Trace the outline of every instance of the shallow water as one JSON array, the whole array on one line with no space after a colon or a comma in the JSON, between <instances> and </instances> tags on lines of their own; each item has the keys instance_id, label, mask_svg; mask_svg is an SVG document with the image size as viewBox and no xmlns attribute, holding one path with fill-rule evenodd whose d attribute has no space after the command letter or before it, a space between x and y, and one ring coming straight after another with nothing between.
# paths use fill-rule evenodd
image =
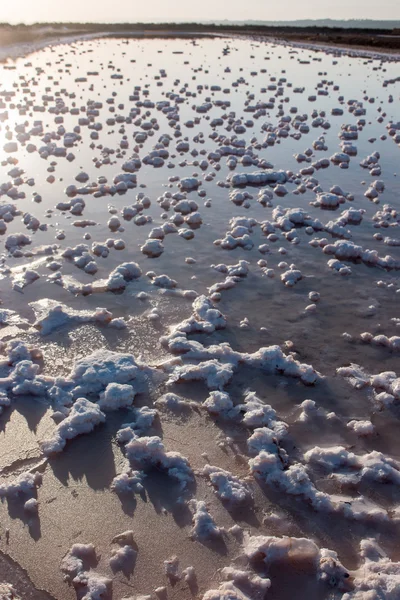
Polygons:
<instances>
[{"instance_id":1,"label":"shallow water","mask_svg":"<svg viewBox=\"0 0 400 600\"><path fill-rule=\"evenodd\" d=\"M400 261L400 246L388 246L372 236L377 232L399 239L399 224L376 230L372 216L387 203L399 211L399 148L387 133L386 124L398 120L400 82L383 87L383 82L398 76L398 62L358 58L241 39L162 40L106 39L47 48L2 67L1 90L8 114L0 129L1 150L18 124L42 120L44 132L58 132L52 108L56 97L63 98L66 107L86 107L89 99L103 103L93 122L104 124L97 140L91 140L89 127L82 126L72 162L52 156L45 159L20 144L16 153L1 152L0 183L10 181L8 157L16 158L25 178L34 177L34 186L17 185L27 196L14 201L4 194L0 201L14 203L22 214L7 224L5 236L22 232L32 237L32 244L22 248L22 256L11 256L2 243L1 307L13 310L33 324L35 317L29 303L47 297L77 310L94 310L98 305L129 321L122 331L94 323L64 327L44 336L28 325L2 327L1 340L23 339L43 351L42 372L50 376L68 376L74 361L102 348L130 353L152 367L171 356L159 339L192 313L192 300L158 290L145 275L148 270L176 279L178 289L207 294L207 288L226 277L210 266L249 261L249 274L233 288L223 291L217 307L227 318L227 327L211 334L189 335L207 346L227 341L235 351L250 352L275 344L294 351L296 360L313 366L324 378L308 388L300 380L240 367L225 390L239 404L246 390L254 390L290 427L283 445L293 461L315 446L344 446L359 455L376 450L400 461L397 430L399 414L395 401L387 410L377 410L370 385L357 391L335 369L355 363L371 374L399 370L398 351L359 342L360 333L397 335L399 272L350 260L351 274L343 277L326 266L332 256L308 244L314 238L339 239L324 231L307 234L304 227L296 228L299 244L291 244L277 228L278 240L270 243L257 225L252 231L253 249L223 250L212 242L225 236L232 216L274 221L273 208L302 208L325 225L349 208L366 210L360 225L346 224L354 243ZM230 533L217 542L201 543L190 539L191 515L174 480L153 469L146 480L145 493L122 500L109 490L113 477L122 471L124 458L115 436L122 423L130 422L128 410L107 414L107 421L93 432L68 442L64 451L43 463L43 485L38 489L39 516L28 517L17 499L2 503L0 548L25 568L34 585L59 599L75 597L75 591L63 581L59 563L74 542L93 543L100 558L96 571L113 578L113 598L153 592L159 585L168 587L168 598L202 597L206 590L219 587L219 568L241 562L242 544ZM229 513L199 472L207 461L243 478L249 476L246 442L250 431L237 422L207 416L201 405L210 392L202 382L168 385L163 382L138 395L134 405L151 405L164 391L174 391L197 404L196 410L172 412L161 408L151 433L162 437L167 449L183 453L197 475L189 495L206 501L217 525L229 529L235 522L252 534L309 537L320 547L335 550L348 570L360 566L359 541L375 536L392 560L400 560L398 521L353 520L317 512L303 500L264 485L250 475L255 504ZM233 112L236 119L255 121L238 137L253 147L255 156L273 163L274 168L297 173L310 163L297 163L294 154L304 152L322 134L328 150L314 152L313 161L340 152L338 133L342 125L364 120L348 170L331 164L313 174L325 193L335 184L354 196L332 211L309 205L317 196L312 189L297 195L293 176L286 184L287 196L274 196L268 208L256 201L260 187L247 187L249 207L235 205L228 196L232 188L217 186L233 173L250 173L263 169L238 163L234 171L228 168L225 157L203 170L192 163L219 149L212 137L211 120ZM179 120L182 136L177 138L165 115L155 108L139 108L144 120L156 118L159 126L137 150L141 160L165 133L172 136L164 167L143 164L137 172L137 187L124 193L100 197L84 194L85 206L82 217L54 208L67 198L64 191L83 170L92 182L104 175L110 184L136 146L133 136L141 127L125 121L136 102L129 99L136 85L141 100L164 101L169 91L180 95ZM48 399L25 396L15 399L0 417L1 472L4 478L33 466L41 460L40 441L49 437L54 428ZM186 195L197 202L203 222L190 241L176 235L164 236L165 252L153 260L140 251L152 228L167 222L157 200L164 192L177 193L179 182L169 183L169 176L200 178L204 197L193 191ZM94 286L122 262L137 262L144 273L121 293L97 292L76 295L51 281L43 256L24 256L24 252L49 244L58 244L52 258L60 262L62 277ZM289 566L285 582L275 565L269 572L272 584L267 597L284 600L296 591L296 598L340 598L343 592L318 582L301 567ZM109 239L124 239L125 250L111 249L107 258L94 257L99 270L93 277L60 256L65 247ZM131 528L140 551L131 577L113 575L108 564L112 537ZM308 114L309 132L294 140L294 127L271 147L254 148L266 138L263 123L278 124L279 103L282 115ZM363 483L350 496L361 496L390 512L400 504L399 484ZM183 580L168 586L162 563L175 554L183 567L194 565L198 582L192 591ZM150 198L151 206L142 212L153 220L140 227L119 214L123 207L134 204L140 191ZM12 288L9 270L31 264L41 277L20 292ZM327 412L335 411L338 420L319 419L299 423L300 403L309 398ZM275 107L257 118L245 111L246 103L267 102L277 92L260 90L284 77ZM330 494L348 494L323 471L309 468L317 488ZM303 277L294 287L284 287L279 262L296 265ZM351 419L372 421L376 434L360 438L345 426ZM372 176L359 162L376 150L380 153L381 176ZM20 218L27 211L47 225L47 231L27 231ZM378 179L386 185L376 204L363 195L369 184ZM72 131L85 111L62 114L65 132ZM193 107L207 101L230 101L230 107L213 106L205 115L194 112ZM311 127L312 111L324 112L330 129ZM17 107L31 100L41 107L45 93L52 96L42 113ZM116 150L110 164L94 165L101 157L99 144ZM359 118L348 112L350 98L363 103L367 113ZM123 229L113 233L107 226L111 208L118 214ZM329 93L310 103L308 99L322 80ZM321 293L314 312L305 312L311 290ZM191 151L178 154L174 145L187 136ZM264 258L276 276L268 278L256 262ZM105 119L122 114L124 123L107 126ZM81 218L97 222L83 229L72 224ZM225 124L214 128L219 134L232 136ZM147 317L154 306L161 318L154 322ZM55 183L46 182L53 160ZM331 108L343 107L343 116L331 116ZM62 132L52 137L59 147L64 145ZM264 256L257 248L266 242L271 250ZM130 147L117 151L124 134ZM42 147L41 137L31 136L29 142ZM184 124L197 116L200 122L189 128ZM57 230L65 231L65 240L55 239ZM136 297L141 290L150 295L145 301ZM271 512L279 512L281 519L268 520ZM229 435L234 445L219 445ZM33 201L33 191L41 195L41 203ZM185 257L194 257L196 264L186 264ZM209 91L212 85L221 85L222 91ZM123 74L123 79L110 79L113 73ZM216 174L212 181L203 180L208 173ZM206 154L192 157L193 148ZM166 218L175 215L171 205ZM247 317L247 328L239 325Z\"/></svg>"}]
</instances>

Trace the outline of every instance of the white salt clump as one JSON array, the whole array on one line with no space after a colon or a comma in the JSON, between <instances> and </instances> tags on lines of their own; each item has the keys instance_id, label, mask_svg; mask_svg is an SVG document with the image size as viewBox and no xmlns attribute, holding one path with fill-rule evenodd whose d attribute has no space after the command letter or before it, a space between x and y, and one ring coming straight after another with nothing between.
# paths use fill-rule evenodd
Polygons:
<instances>
[{"instance_id":1,"label":"white salt clump","mask_svg":"<svg viewBox=\"0 0 400 600\"><path fill-rule=\"evenodd\" d=\"M164 274L152 277L152 285L162 288L167 289L172 289L176 287L177 286L177 282L168 276Z\"/></svg>"},{"instance_id":2,"label":"white salt clump","mask_svg":"<svg viewBox=\"0 0 400 600\"><path fill-rule=\"evenodd\" d=\"M186 320L180 323L173 328L174 333L179 331L187 333L200 332L211 333L217 329L223 329L226 324L226 319L219 310L215 308L211 300L207 297L203 295L199 295L194 301L192 305L193 309L193 315Z\"/></svg>"},{"instance_id":3,"label":"white salt clump","mask_svg":"<svg viewBox=\"0 0 400 600\"><path fill-rule=\"evenodd\" d=\"M138 468L145 471L152 468L160 468L166 470L168 475L178 480L181 489L185 489L193 480L193 472L187 459L177 452L166 452L164 445L159 437L155 436L151 437L139 437L134 434L124 447L125 453L133 468Z\"/></svg>"},{"instance_id":4,"label":"white salt clump","mask_svg":"<svg viewBox=\"0 0 400 600\"><path fill-rule=\"evenodd\" d=\"M352 420L346 424L348 428L353 430L360 437L373 435L375 433L375 429L373 425L370 421L365 420L361 421Z\"/></svg>"},{"instance_id":5,"label":"white salt clump","mask_svg":"<svg viewBox=\"0 0 400 600\"><path fill-rule=\"evenodd\" d=\"M131 573L135 564L137 556L137 551L130 545L126 544L116 549L111 549L111 556L109 560L109 564L114 574L120 571L124 573Z\"/></svg>"},{"instance_id":6,"label":"white salt clump","mask_svg":"<svg viewBox=\"0 0 400 600\"><path fill-rule=\"evenodd\" d=\"M60 568L64 575L65 581L72 584L76 590L83 594L81 600L99 600L108 594L112 581L109 579L99 575L95 572L91 570L87 570L85 566L97 560L94 546L91 544L74 544L63 559Z\"/></svg>"},{"instance_id":7,"label":"white salt clump","mask_svg":"<svg viewBox=\"0 0 400 600\"><path fill-rule=\"evenodd\" d=\"M42 476L39 472L33 473L27 471L20 474L16 479L9 481L0 484L0 498L17 496L20 494L32 497L36 492L36 489L42 484Z\"/></svg>"},{"instance_id":8,"label":"white salt clump","mask_svg":"<svg viewBox=\"0 0 400 600\"><path fill-rule=\"evenodd\" d=\"M160 240L156 239L148 239L145 243L141 248L142 253L150 257L156 257L160 256L163 252L164 251L164 247Z\"/></svg>"},{"instance_id":9,"label":"white salt clump","mask_svg":"<svg viewBox=\"0 0 400 600\"><path fill-rule=\"evenodd\" d=\"M201 540L205 540L211 538L220 538L222 534L221 530L215 523L208 511L205 502L192 499L188 503L193 512L193 526L191 533L194 538Z\"/></svg>"},{"instance_id":10,"label":"white salt clump","mask_svg":"<svg viewBox=\"0 0 400 600\"><path fill-rule=\"evenodd\" d=\"M210 414L213 415L229 416L229 415L233 408L233 403L228 393L219 391L212 391L208 397L203 403L203 405Z\"/></svg>"},{"instance_id":11,"label":"white salt clump","mask_svg":"<svg viewBox=\"0 0 400 600\"><path fill-rule=\"evenodd\" d=\"M251 427L272 426L276 420L276 411L269 405L264 403L261 399L256 396L255 392L246 392L244 400L244 404L239 405L238 408L243 414L242 421L247 427Z\"/></svg>"},{"instance_id":12,"label":"white salt clump","mask_svg":"<svg viewBox=\"0 0 400 600\"><path fill-rule=\"evenodd\" d=\"M301 271L292 268L287 271L286 271L281 275L281 279L285 285L285 286L289 287L293 287L298 281L302 279L302 275Z\"/></svg>"},{"instance_id":13,"label":"white salt clump","mask_svg":"<svg viewBox=\"0 0 400 600\"><path fill-rule=\"evenodd\" d=\"M125 289L127 283L140 277L142 272L139 266L135 263L123 263L111 272L108 279L106 283L107 289L110 291L116 291Z\"/></svg>"},{"instance_id":14,"label":"white salt clump","mask_svg":"<svg viewBox=\"0 0 400 600\"><path fill-rule=\"evenodd\" d=\"M101 410L106 411L113 411L131 406L135 396L135 391L131 385L114 383L109 383L106 388L105 391L100 394L100 399L98 403Z\"/></svg>"},{"instance_id":15,"label":"white salt clump","mask_svg":"<svg viewBox=\"0 0 400 600\"><path fill-rule=\"evenodd\" d=\"M111 490L118 494L125 494L135 492L139 493L143 491L143 481L145 474L128 468L128 469L115 477L114 478L110 486Z\"/></svg>"},{"instance_id":16,"label":"white salt clump","mask_svg":"<svg viewBox=\"0 0 400 600\"><path fill-rule=\"evenodd\" d=\"M84 398L79 398L75 402L70 411L68 416L57 426L52 438L44 441L40 444L45 455L50 455L57 452L61 452L64 448L67 441L79 435L91 432L95 426L105 421L105 415L100 409L98 405L91 402Z\"/></svg>"},{"instance_id":17,"label":"white salt clump","mask_svg":"<svg viewBox=\"0 0 400 600\"><path fill-rule=\"evenodd\" d=\"M280 457L283 461L286 461L286 454L283 450L279 448L279 443L287 433L287 426L284 422L279 422L275 430L268 427L260 427L255 429L252 435L248 438L247 443L249 454L254 456L263 450L273 453L279 453Z\"/></svg>"},{"instance_id":18,"label":"white salt clump","mask_svg":"<svg viewBox=\"0 0 400 600\"><path fill-rule=\"evenodd\" d=\"M121 429L119 429L116 436L119 443L126 443L135 438L136 435L142 435L152 427L154 420L157 415L157 410L146 406L132 409L129 414L132 417L133 421L129 423L122 424Z\"/></svg>"},{"instance_id":19,"label":"white salt clump","mask_svg":"<svg viewBox=\"0 0 400 600\"><path fill-rule=\"evenodd\" d=\"M231 379L233 375L233 368L231 364L221 364L217 359L201 362L196 365L190 365L177 366L172 373L168 382L169 384L182 381L193 381L204 380L208 388L217 390L223 388Z\"/></svg>"},{"instance_id":20,"label":"white salt clump","mask_svg":"<svg viewBox=\"0 0 400 600\"><path fill-rule=\"evenodd\" d=\"M35 498L31 498L25 502L24 506L24 510L29 513L36 514L38 510L38 502Z\"/></svg>"},{"instance_id":21,"label":"white salt clump","mask_svg":"<svg viewBox=\"0 0 400 600\"><path fill-rule=\"evenodd\" d=\"M128 383L137 378L140 372L140 369L135 361L133 355L103 350L98 350L92 354L75 362L70 377L77 387L74 394L95 394L102 391L111 383L118 383L123 384Z\"/></svg>"},{"instance_id":22,"label":"white salt clump","mask_svg":"<svg viewBox=\"0 0 400 600\"><path fill-rule=\"evenodd\" d=\"M231 506L248 503L252 501L252 494L247 484L231 473L215 466L214 466L208 464L204 466L202 473L207 477L208 477L215 490L216 495L223 501Z\"/></svg>"}]
</instances>

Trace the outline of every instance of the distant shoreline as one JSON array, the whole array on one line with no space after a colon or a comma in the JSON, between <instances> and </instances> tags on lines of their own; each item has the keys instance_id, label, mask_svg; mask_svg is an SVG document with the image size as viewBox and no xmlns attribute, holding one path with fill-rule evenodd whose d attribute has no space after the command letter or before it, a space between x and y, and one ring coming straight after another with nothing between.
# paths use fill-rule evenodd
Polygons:
<instances>
[{"instance_id":1,"label":"distant shoreline","mask_svg":"<svg viewBox=\"0 0 400 600\"><path fill-rule=\"evenodd\" d=\"M40 24L42 25L22 26L0 25L0 62L12 60L48 46L74 42L80 40L108 37L181 37L185 38L239 36L250 37L259 41L264 40L277 43L285 43L298 47L319 50L347 50L361 56L389 57L395 60L400 59L400 30L365 29L317 27L234 26L187 24L143 24L141 28L136 24L67 24Z\"/></svg>"}]
</instances>

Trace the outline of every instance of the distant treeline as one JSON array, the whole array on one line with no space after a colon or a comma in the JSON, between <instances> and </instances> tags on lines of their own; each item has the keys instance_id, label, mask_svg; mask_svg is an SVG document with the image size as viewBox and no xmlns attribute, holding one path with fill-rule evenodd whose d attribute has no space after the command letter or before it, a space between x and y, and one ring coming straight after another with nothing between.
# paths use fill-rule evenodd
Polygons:
<instances>
[{"instance_id":1,"label":"distant treeline","mask_svg":"<svg viewBox=\"0 0 400 600\"><path fill-rule=\"evenodd\" d=\"M0 28L12 31L35 31L47 28L55 30L61 35L72 31L97 33L106 31L111 33L145 31L163 31L180 32L184 31L193 32L238 33L267 34L271 35L284 33L303 34L339 34L344 32L348 34L363 34L372 35L399 34L398 26L391 29L350 27L347 24L345 28L333 26L309 25L305 26L299 25L270 25L238 23L239 24L185 23L78 23L73 22L59 23L50 23L38 23L30 25L23 24L13 25L6 23L0 23Z\"/></svg>"}]
</instances>

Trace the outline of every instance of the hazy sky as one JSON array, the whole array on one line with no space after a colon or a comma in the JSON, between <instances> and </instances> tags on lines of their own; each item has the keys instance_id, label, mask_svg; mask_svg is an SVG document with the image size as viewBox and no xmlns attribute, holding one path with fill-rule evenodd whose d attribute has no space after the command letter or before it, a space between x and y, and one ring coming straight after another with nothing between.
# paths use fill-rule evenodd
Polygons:
<instances>
[{"instance_id":1,"label":"hazy sky","mask_svg":"<svg viewBox=\"0 0 400 600\"><path fill-rule=\"evenodd\" d=\"M361 19L369 18L378 19L400 19L400 0L381 0L377 3L370 0L308 0L304 2L295 0L141 0L0 0L0 22L16 23L21 22L29 23L44 21L70 21L135 22L157 20L169 21L180 20L190 21L201 20L290 20L306 18Z\"/></svg>"}]
</instances>

